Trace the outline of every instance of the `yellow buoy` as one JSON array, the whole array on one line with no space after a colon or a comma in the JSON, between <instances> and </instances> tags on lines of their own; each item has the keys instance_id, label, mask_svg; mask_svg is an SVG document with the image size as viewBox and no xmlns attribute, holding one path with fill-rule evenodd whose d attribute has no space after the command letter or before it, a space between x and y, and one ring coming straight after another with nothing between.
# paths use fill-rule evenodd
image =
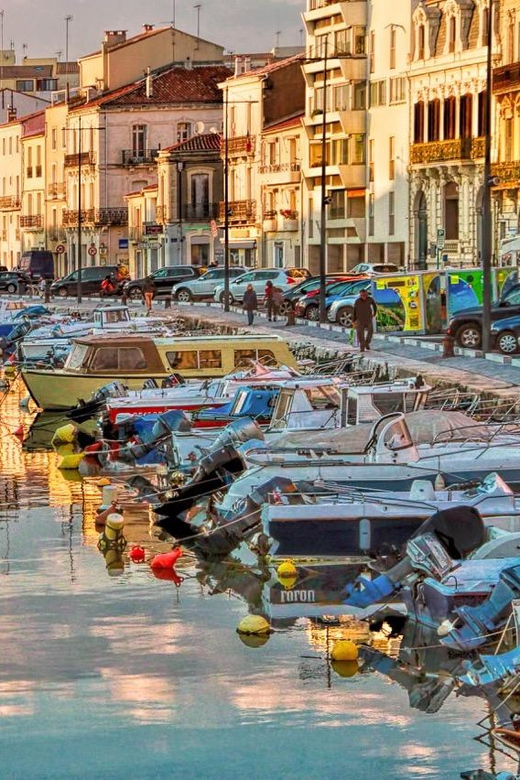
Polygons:
<instances>
[{"instance_id":1,"label":"yellow buoy","mask_svg":"<svg viewBox=\"0 0 520 780\"><path fill-rule=\"evenodd\" d=\"M238 633L238 636L241 642L246 646L252 648L259 648L265 645L269 640L271 634L268 633L257 635L246 634Z\"/></svg>"},{"instance_id":2,"label":"yellow buoy","mask_svg":"<svg viewBox=\"0 0 520 780\"><path fill-rule=\"evenodd\" d=\"M278 578L290 578L297 577L298 572L294 564L291 560L286 560L279 565L277 569L277 574Z\"/></svg>"},{"instance_id":3,"label":"yellow buoy","mask_svg":"<svg viewBox=\"0 0 520 780\"><path fill-rule=\"evenodd\" d=\"M349 678L354 676L358 671L358 660L346 661L337 661L333 660L331 663L332 669L340 676L345 678Z\"/></svg>"},{"instance_id":4,"label":"yellow buoy","mask_svg":"<svg viewBox=\"0 0 520 780\"><path fill-rule=\"evenodd\" d=\"M331 654L331 659L334 661L348 662L357 661L359 653L357 645L350 640L341 640L334 643Z\"/></svg>"},{"instance_id":5,"label":"yellow buoy","mask_svg":"<svg viewBox=\"0 0 520 780\"><path fill-rule=\"evenodd\" d=\"M262 635L269 634L271 630L269 623L266 619L259 615L249 615L241 620L237 628L238 634L253 635Z\"/></svg>"},{"instance_id":6,"label":"yellow buoy","mask_svg":"<svg viewBox=\"0 0 520 780\"><path fill-rule=\"evenodd\" d=\"M56 447L61 444L68 444L74 442L76 438L77 433L77 429L74 425L70 423L62 426L57 429L53 435L51 441L52 445Z\"/></svg>"},{"instance_id":7,"label":"yellow buoy","mask_svg":"<svg viewBox=\"0 0 520 780\"><path fill-rule=\"evenodd\" d=\"M59 470L71 470L78 469L79 465L81 461L84 457L86 453L73 453L63 456L61 460L58 465Z\"/></svg>"}]
</instances>

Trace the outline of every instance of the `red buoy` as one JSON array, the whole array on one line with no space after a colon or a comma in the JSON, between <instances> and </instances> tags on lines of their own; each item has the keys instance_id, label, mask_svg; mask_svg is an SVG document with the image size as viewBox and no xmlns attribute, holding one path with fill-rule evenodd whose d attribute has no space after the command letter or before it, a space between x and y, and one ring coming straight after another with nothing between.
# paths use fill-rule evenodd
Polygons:
<instances>
[{"instance_id":1,"label":"red buoy","mask_svg":"<svg viewBox=\"0 0 520 780\"><path fill-rule=\"evenodd\" d=\"M145 559L145 551L143 547L138 545L132 547L129 553L130 560L135 563L142 563Z\"/></svg>"},{"instance_id":2,"label":"red buoy","mask_svg":"<svg viewBox=\"0 0 520 780\"><path fill-rule=\"evenodd\" d=\"M183 578L177 574L174 568L169 569L157 568L151 570L155 578L162 580L172 581L178 588L183 581Z\"/></svg>"},{"instance_id":3,"label":"red buoy","mask_svg":"<svg viewBox=\"0 0 520 780\"><path fill-rule=\"evenodd\" d=\"M182 554L182 550L180 547L176 547L170 552L156 555L152 560L150 564L153 570L160 569L172 569L179 558Z\"/></svg>"}]
</instances>

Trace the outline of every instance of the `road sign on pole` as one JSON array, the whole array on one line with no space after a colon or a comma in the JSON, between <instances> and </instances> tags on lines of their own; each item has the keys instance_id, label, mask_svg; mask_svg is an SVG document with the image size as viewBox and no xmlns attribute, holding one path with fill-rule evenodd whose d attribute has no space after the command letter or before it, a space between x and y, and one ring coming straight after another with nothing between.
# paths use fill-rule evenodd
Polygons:
<instances>
[{"instance_id":1,"label":"road sign on pole","mask_svg":"<svg viewBox=\"0 0 520 780\"><path fill-rule=\"evenodd\" d=\"M65 251L65 246L62 244L58 244L55 249L56 253L59 254L63 254Z\"/></svg>"},{"instance_id":2,"label":"road sign on pole","mask_svg":"<svg viewBox=\"0 0 520 780\"><path fill-rule=\"evenodd\" d=\"M97 249L95 246L91 245L88 249L88 254L91 256L95 256L97 253Z\"/></svg>"},{"instance_id":3,"label":"road sign on pole","mask_svg":"<svg viewBox=\"0 0 520 780\"><path fill-rule=\"evenodd\" d=\"M440 251L441 250L445 248L445 229L441 228L440 228L438 229L437 230L437 247Z\"/></svg>"}]
</instances>

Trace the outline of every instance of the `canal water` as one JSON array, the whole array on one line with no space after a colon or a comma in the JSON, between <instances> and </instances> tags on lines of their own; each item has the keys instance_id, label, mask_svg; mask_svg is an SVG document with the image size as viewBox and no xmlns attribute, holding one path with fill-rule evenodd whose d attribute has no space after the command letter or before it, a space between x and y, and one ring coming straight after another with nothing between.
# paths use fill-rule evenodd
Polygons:
<instances>
[{"instance_id":1,"label":"canal water","mask_svg":"<svg viewBox=\"0 0 520 780\"><path fill-rule=\"evenodd\" d=\"M177 566L182 583L155 579L148 565L108 559L98 550L95 512L100 503L100 484L58 471L56 454L47 448L51 430L42 423L27 436L32 416L18 409L22 388L14 388L0 406L0 775L4 778L325 778L457 778L466 769L511 769L516 765L492 743L475 741L485 732L476 724L490 712L485 700L449 695L439 710L430 714L418 709L417 696L382 672L361 668L357 674L342 677L328 660L332 641L366 629L339 621L301 618L283 621L265 643L243 643L235 629L259 599L257 572L249 581L232 569L202 570L188 557ZM129 546L140 542L150 553L167 548L149 535L149 513L145 507L126 511ZM398 641L380 637L372 643L396 656ZM24 424L26 443L13 433Z\"/></svg>"}]
</instances>

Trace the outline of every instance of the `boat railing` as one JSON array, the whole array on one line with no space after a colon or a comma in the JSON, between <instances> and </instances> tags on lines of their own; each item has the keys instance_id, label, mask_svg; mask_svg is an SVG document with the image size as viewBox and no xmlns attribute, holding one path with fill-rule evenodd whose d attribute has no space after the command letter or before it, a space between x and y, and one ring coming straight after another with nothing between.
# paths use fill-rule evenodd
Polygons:
<instances>
[{"instance_id":1,"label":"boat railing","mask_svg":"<svg viewBox=\"0 0 520 780\"><path fill-rule=\"evenodd\" d=\"M446 390L434 390L429 393L427 404L427 409L437 409L443 411L460 411L472 418L500 422L520 420L520 410L517 399L507 399L501 400L483 397L480 393L466 392L451 388Z\"/></svg>"},{"instance_id":2,"label":"boat railing","mask_svg":"<svg viewBox=\"0 0 520 780\"><path fill-rule=\"evenodd\" d=\"M464 442L471 441L475 441L484 444L496 446L504 445L502 441L496 441L498 437L506 436L510 438L520 437L520 422L510 422L494 423L491 425L476 421L473 425L469 425L451 430L439 432L431 441L432 445L456 441Z\"/></svg>"}]
</instances>

